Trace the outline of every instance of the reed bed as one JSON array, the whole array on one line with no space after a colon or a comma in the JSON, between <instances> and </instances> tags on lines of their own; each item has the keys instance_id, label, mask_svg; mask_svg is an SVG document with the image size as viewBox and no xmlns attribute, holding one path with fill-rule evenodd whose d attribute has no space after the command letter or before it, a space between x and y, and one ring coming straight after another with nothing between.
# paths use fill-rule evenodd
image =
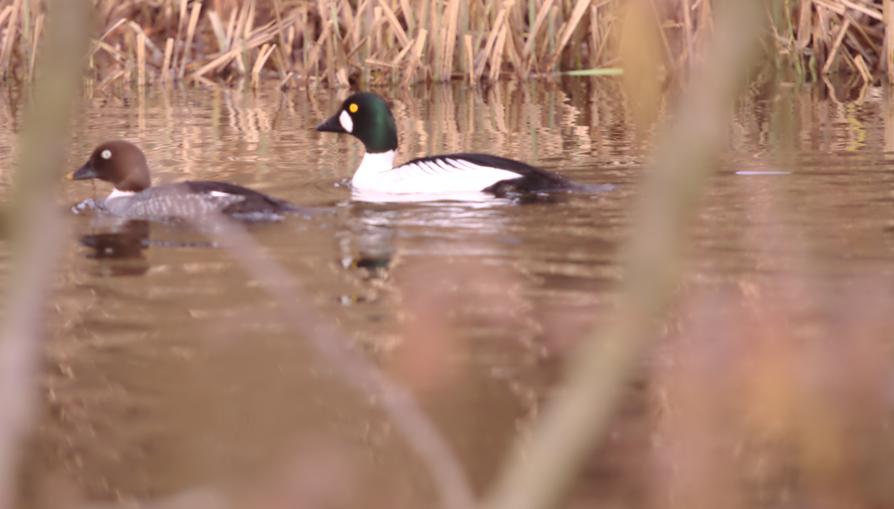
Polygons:
<instances>
[{"instance_id":1,"label":"reed bed","mask_svg":"<svg viewBox=\"0 0 894 509\"><path fill-rule=\"evenodd\" d=\"M558 74L597 75L618 73L625 62L622 39L654 39L660 48L659 74L673 75L697 61L714 25L714 0L465 0L94 0L94 37L89 59L91 77L103 86L121 81L139 84L168 84L174 82L248 82L257 87L263 79L277 79L282 86L295 82L344 87L356 82L391 85L459 79L475 82ZM828 73L847 72L871 81L888 69L888 79L894 83L894 33L884 29L894 17L893 0L765 0L766 13L772 20L775 55L806 79L817 80ZM0 0L0 70L5 81L30 82L43 33L45 12L40 0Z\"/></svg>"},{"instance_id":2,"label":"reed bed","mask_svg":"<svg viewBox=\"0 0 894 509\"><path fill-rule=\"evenodd\" d=\"M888 81L894 84L894 30L887 30L894 20L894 2L887 0L785 0L776 2L766 10L773 23L775 44L780 60L791 62L796 70L807 79L814 81L832 73L847 73L859 76L867 83L872 83L886 71Z\"/></svg>"},{"instance_id":3,"label":"reed bed","mask_svg":"<svg viewBox=\"0 0 894 509\"><path fill-rule=\"evenodd\" d=\"M510 76L523 77L562 70L580 71L614 64L611 41L616 28L615 0L506 0L499 2L480 0L205 0L95 0L95 36L90 56L90 70L97 81L106 85L120 80L142 84L156 83L248 80L256 86L263 78L274 78L285 84L295 79L345 87L357 79L387 84L464 79L474 82ZM30 81L46 15L39 0L3 0L0 4L0 68L6 80Z\"/></svg>"}]
</instances>

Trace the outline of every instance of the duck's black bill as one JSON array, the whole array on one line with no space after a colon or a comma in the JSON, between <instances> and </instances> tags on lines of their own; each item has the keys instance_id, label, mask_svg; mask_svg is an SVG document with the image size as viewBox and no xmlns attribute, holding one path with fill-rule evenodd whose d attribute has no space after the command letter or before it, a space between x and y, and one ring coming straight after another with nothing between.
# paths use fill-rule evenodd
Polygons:
<instances>
[{"instance_id":1,"label":"duck's black bill","mask_svg":"<svg viewBox=\"0 0 894 509\"><path fill-rule=\"evenodd\" d=\"M327 132L344 133L346 132L342 126L339 120L340 111L339 112L317 126L316 130L320 132Z\"/></svg>"},{"instance_id":2,"label":"duck's black bill","mask_svg":"<svg viewBox=\"0 0 894 509\"><path fill-rule=\"evenodd\" d=\"M86 163L72 174L71 179L74 180L83 180L97 178L98 174L89 161Z\"/></svg>"}]
</instances>

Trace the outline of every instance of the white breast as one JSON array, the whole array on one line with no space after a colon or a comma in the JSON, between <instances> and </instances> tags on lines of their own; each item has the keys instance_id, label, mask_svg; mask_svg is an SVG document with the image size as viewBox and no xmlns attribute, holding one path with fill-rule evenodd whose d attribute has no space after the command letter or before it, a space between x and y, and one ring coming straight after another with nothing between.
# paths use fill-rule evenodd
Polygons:
<instances>
[{"instance_id":1,"label":"white breast","mask_svg":"<svg viewBox=\"0 0 894 509\"><path fill-rule=\"evenodd\" d=\"M132 191L123 191L116 189L118 188L113 188L113 191L106 197L106 201L113 200L119 198L133 197L136 193Z\"/></svg>"},{"instance_id":2,"label":"white breast","mask_svg":"<svg viewBox=\"0 0 894 509\"><path fill-rule=\"evenodd\" d=\"M519 178L519 174L508 170L475 164L463 159L447 157L431 159L392 167L394 151L377 154L367 153L352 180L354 191L364 192L406 194L447 194L480 192L486 188L500 181Z\"/></svg>"}]
</instances>

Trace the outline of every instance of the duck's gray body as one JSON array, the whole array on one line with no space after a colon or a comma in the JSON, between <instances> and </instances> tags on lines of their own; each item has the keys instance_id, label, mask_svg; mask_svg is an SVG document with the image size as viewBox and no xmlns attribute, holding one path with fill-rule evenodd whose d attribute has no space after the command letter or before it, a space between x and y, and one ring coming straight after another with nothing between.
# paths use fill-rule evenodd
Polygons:
<instances>
[{"instance_id":1,"label":"duck's gray body","mask_svg":"<svg viewBox=\"0 0 894 509\"><path fill-rule=\"evenodd\" d=\"M283 212L300 212L300 209L287 202L279 200L243 187L221 182L200 181L153 186L136 193L114 192L101 203L101 208L111 214L130 219L166 220L175 219L190 219L214 213L221 213L242 219L277 220Z\"/></svg>"}]
</instances>

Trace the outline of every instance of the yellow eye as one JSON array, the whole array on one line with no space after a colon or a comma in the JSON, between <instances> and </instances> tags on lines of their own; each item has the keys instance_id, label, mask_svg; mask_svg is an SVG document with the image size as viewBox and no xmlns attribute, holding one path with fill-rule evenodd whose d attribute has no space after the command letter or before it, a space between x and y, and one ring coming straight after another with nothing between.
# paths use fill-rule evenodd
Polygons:
<instances>
[{"instance_id":1,"label":"yellow eye","mask_svg":"<svg viewBox=\"0 0 894 509\"><path fill-rule=\"evenodd\" d=\"M359 106L355 103L351 103L348 108L349 112L351 113L355 113L359 110Z\"/></svg>"}]
</instances>

